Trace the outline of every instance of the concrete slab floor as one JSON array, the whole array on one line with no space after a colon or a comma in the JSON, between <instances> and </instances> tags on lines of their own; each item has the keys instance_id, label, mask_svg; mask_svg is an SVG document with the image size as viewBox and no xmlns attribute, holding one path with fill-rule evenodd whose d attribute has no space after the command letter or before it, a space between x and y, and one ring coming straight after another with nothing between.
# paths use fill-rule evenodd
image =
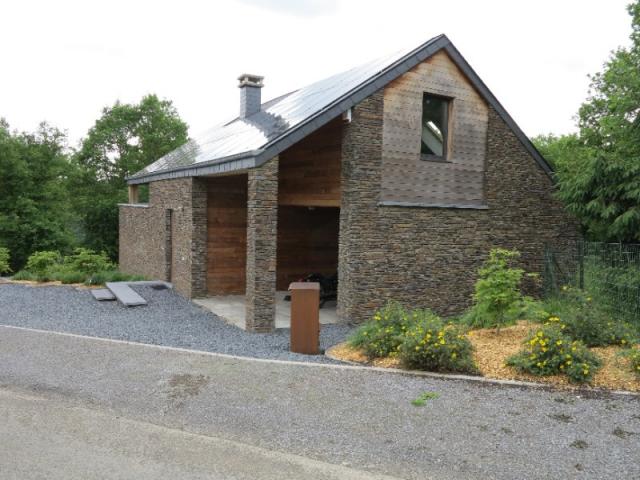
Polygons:
<instances>
[{"instance_id":1,"label":"concrete slab floor","mask_svg":"<svg viewBox=\"0 0 640 480\"><path fill-rule=\"evenodd\" d=\"M194 303L210 311L231 324L245 330L245 295L226 295L224 296L212 296L193 300ZM290 302L283 299L289 293L285 291L278 291L276 294L276 329L283 328L290 328L291 321L290 308ZM336 301L327 301L320 310L320 324L333 324L338 323Z\"/></svg>"}]
</instances>

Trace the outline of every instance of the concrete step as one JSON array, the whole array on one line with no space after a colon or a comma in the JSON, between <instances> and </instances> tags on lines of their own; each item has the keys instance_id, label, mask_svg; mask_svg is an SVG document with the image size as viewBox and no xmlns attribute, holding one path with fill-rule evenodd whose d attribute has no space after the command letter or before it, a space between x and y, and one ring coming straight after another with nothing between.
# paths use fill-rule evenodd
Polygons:
<instances>
[{"instance_id":1,"label":"concrete step","mask_svg":"<svg viewBox=\"0 0 640 480\"><path fill-rule=\"evenodd\" d=\"M106 286L118 300L124 305L128 307L144 305L147 304L146 300L137 293L129 286L128 282L107 282Z\"/></svg>"},{"instance_id":2,"label":"concrete step","mask_svg":"<svg viewBox=\"0 0 640 480\"><path fill-rule=\"evenodd\" d=\"M95 299L99 301L111 301L116 299L116 298L112 292L108 289L92 289L91 292Z\"/></svg>"}]
</instances>

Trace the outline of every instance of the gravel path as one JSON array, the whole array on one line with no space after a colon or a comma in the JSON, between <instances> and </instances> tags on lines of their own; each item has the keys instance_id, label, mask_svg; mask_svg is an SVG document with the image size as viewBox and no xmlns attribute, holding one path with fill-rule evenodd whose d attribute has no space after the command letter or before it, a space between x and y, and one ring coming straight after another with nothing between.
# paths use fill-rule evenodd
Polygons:
<instances>
[{"instance_id":1,"label":"gravel path","mask_svg":"<svg viewBox=\"0 0 640 480\"><path fill-rule=\"evenodd\" d=\"M640 479L640 402L637 397L605 396L587 397L570 393L480 384L456 380L423 378L335 365L277 363L221 357L189 352L0 327L0 389L10 388L61 401L66 404L105 411L126 418L217 437L367 471L415 480L522 479ZM420 408L410 402L425 391L439 395ZM72 433L81 438L90 427L79 422ZM318 478L304 473L298 478Z\"/></svg>"},{"instance_id":2,"label":"gravel path","mask_svg":"<svg viewBox=\"0 0 640 480\"><path fill-rule=\"evenodd\" d=\"M25 327L137 342L253 357L331 363L337 363L323 356L302 355L289 352L289 329L280 329L270 334L258 334L248 333L225 322L212 313L190 302L171 290L156 290L150 287L134 287L148 302L148 306L129 308L124 307L117 302L97 302L87 290L64 286L31 286L15 284L0 284L0 324ZM325 349L342 341L353 328L347 325L322 325L321 330L320 347Z\"/></svg>"}]
</instances>

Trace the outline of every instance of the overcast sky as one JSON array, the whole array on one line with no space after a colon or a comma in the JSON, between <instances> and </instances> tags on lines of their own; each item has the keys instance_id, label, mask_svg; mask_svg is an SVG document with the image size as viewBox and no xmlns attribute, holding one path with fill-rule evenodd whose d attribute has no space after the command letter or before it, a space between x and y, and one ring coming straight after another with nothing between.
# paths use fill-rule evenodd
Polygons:
<instances>
[{"instance_id":1,"label":"overcast sky","mask_svg":"<svg viewBox=\"0 0 640 480\"><path fill-rule=\"evenodd\" d=\"M173 101L182 118L189 124L191 136L237 113L238 107L237 75L247 72L266 76L262 99L268 99L398 49L419 44L440 33L446 33L528 136L549 132L563 133L575 130L574 116L588 89L587 74L599 71L611 50L629 43L630 20L625 8L627 0L538 0L534 1L450 0L313 0L161 1L112 0L103 2L61 0L53 1L15 0L3 3L1 11L0 113L14 129L33 130L42 119L68 131L71 145L75 145L99 116L102 108L117 101L135 102L149 92Z\"/></svg>"}]
</instances>

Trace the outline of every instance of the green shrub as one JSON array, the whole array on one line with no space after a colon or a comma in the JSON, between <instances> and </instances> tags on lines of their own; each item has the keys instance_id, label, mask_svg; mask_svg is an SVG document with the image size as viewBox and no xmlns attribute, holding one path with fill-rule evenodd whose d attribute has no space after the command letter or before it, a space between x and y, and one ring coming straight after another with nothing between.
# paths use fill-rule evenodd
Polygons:
<instances>
[{"instance_id":1,"label":"green shrub","mask_svg":"<svg viewBox=\"0 0 640 480\"><path fill-rule=\"evenodd\" d=\"M33 274L45 276L47 272L62 262L62 258L59 251L40 251L32 254L28 259L25 269Z\"/></svg>"},{"instance_id":2,"label":"green shrub","mask_svg":"<svg viewBox=\"0 0 640 480\"><path fill-rule=\"evenodd\" d=\"M54 280L59 281L64 284L70 284L83 283L87 277L84 273L66 269L62 269L51 273L51 279Z\"/></svg>"},{"instance_id":3,"label":"green shrub","mask_svg":"<svg viewBox=\"0 0 640 480\"><path fill-rule=\"evenodd\" d=\"M587 349L581 341L573 340L563 332L560 325L548 325L531 332L524 344L524 349L507 360L507 364L516 368L517 370L539 376L545 376L559 374L566 374L571 381L578 383L590 381L597 370L601 365L599 358Z\"/></svg>"},{"instance_id":4,"label":"green shrub","mask_svg":"<svg viewBox=\"0 0 640 480\"><path fill-rule=\"evenodd\" d=\"M21 270L12 276L13 281L14 280L27 281L38 281L38 279L37 275L30 272L26 270Z\"/></svg>"},{"instance_id":5,"label":"green shrub","mask_svg":"<svg viewBox=\"0 0 640 480\"><path fill-rule=\"evenodd\" d=\"M362 349L367 356L371 358L386 357L397 353L398 347L403 340L403 335L411 323L411 319L409 314L399 303L391 302L384 307L376 312L372 319L360 326L349 339L349 343L354 347Z\"/></svg>"},{"instance_id":6,"label":"green shrub","mask_svg":"<svg viewBox=\"0 0 640 480\"><path fill-rule=\"evenodd\" d=\"M460 326L445 323L440 317L427 310L417 310L412 313L414 322L404 335L404 340L399 346L399 356L403 364L410 368L414 368L432 371L468 373L478 373L472 357L473 346L464 333Z\"/></svg>"},{"instance_id":7,"label":"green shrub","mask_svg":"<svg viewBox=\"0 0 640 480\"><path fill-rule=\"evenodd\" d=\"M467 314L463 316L463 321L476 328L498 328L515 323L525 312L533 307L533 300L523 296L520 290L520 284L526 272L522 269L511 266L520 256L519 251L495 248L490 251L489 256L479 271L479 277L475 285L474 304Z\"/></svg>"},{"instance_id":8,"label":"green shrub","mask_svg":"<svg viewBox=\"0 0 640 480\"><path fill-rule=\"evenodd\" d=\"M97 253L91 250L83 248L77 248L72 255L65 257L65 266L69 267L70 270L83 273L86 275L91 275L103 271L112 270L114 266L105 253Z\"/></svg>"},{"instance_id":9,"label":"green shrub","mask_svg":"<svg viewBox=\"0 0 640 480\"><path fill-rule=\"evenodd\" d=\"M95 273L86 279L85 283L88 285L101 285L109 282L128 281L132 281L145 280L145 277L140 275L133 275L124 273L117 270L109 270Z\"/></svg>"},{"instance_id":10,"label":"green shrub","mask_svg":"<svg viewBox=\"0 0 640 480\"><path fill-rule=\"evenodd\" d=\"M640 378L640 349L632 349L628 354L629 363L630 367L630 370L634 373Z\"/></svg>"},{"instance_id":11,"label":"green shrub","mask_svg":"<svg viewBox=\"0 0 640 480\"><path fill-rule=\"evenodd\" d=\"M10 256L9 249L4 247L0 247L0 274L6 273L10 273L12 271L10 267Z\"/></svg>"},{"instance_id":12,"label":"green shrub","mask_svg":"<svg viewBox=\"0 0 640 480\"><path fill-rule=\"evenodd\" d=\"M610 315L598 302L593 300L589 293L565 285L557 297L547 301L547 311L555 312L547 318L545 324L557 324L564 333L574 339L579 340L589 347L612 345L631 346L637 339L638 333L635 327L623 321L612 319Z\"/></svg>"}]
</instances>

